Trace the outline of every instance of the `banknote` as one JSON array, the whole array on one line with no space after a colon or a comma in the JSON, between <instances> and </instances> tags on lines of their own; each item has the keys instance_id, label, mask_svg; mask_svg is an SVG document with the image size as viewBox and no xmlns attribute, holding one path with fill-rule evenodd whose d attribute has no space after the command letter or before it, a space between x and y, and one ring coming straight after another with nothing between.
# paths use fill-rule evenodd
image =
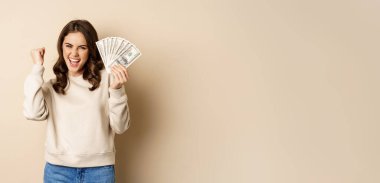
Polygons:
<instances>
[{"instance_id":1,"label":"banknote","mask_svg":"<svg viewBox=\"0 0 380 183\"><path fill-rule=\"evenodd\" d=\"M123 38L117 37L108 37L103 39L96 42L96 45L106 69L110 74L111 70L111 67L116 64L120 64L127 68L142 55L140 51L134 44L127 40Z\"/></svg>"}]
</instances>

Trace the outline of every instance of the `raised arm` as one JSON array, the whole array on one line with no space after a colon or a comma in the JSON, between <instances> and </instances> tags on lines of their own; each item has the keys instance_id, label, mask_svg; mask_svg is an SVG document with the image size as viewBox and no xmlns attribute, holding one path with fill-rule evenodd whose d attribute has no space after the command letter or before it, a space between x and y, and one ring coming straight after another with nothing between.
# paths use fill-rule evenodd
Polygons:
<instances>
[{"instance_id":1,"label":"raised arm","mask_svg":"<svg viewBox=\"0 0 380 183\"><path fill-rule=\"evenodd\" d=\"M110 125L113 131L118 134L122 134L124 132L129 128L130 124L130 116L129 107L127 102L128 98L124 89L123 85L127 82L128 78L128 74L126 68L120 65L117 65L112 68L112 72L114 79L110 85L109 90L110 95L108 100L109 104L109 111Z\"/></svg>"},{"instance_id":2,"label":"raised arm","mask_svg":"<svg viewBox=\"0 0 380 183\"><path fill-rule=\"evenodd\" d=\"M38 49L34 49L31 53L34 64L33 65L32 71L27 77L24 84L24 94L23 113L25 117L29 120L34 120L39 121L44 120L48 117L48 112L45 101L42 87L44 82L43 77L44 68L43 65L43 58L45 51L43 47Z\"/></svg>"}]
</instances>

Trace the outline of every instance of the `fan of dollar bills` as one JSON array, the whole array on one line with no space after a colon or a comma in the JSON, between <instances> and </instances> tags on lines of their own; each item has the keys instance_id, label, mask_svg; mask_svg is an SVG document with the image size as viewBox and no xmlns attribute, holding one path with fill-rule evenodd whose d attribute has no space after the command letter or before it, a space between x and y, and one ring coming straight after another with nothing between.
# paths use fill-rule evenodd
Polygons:
<instances>
[{"instance_id":1,"label":"fan of dollar bills","mask_svg":"<svg viewBox=\"0 0 380 183\"><path fill-rule=\"evenodd\" d=\"M140 55L141 57L141 53L139 50L134 44L127 40L123 38L117 37L107 37L96 42L97 47L99 51L104 64L107 71L109 74L111 71L111 67L116 64L120 64L125 66L126 68L130 66Z\"/></svg>"}]
</instances>

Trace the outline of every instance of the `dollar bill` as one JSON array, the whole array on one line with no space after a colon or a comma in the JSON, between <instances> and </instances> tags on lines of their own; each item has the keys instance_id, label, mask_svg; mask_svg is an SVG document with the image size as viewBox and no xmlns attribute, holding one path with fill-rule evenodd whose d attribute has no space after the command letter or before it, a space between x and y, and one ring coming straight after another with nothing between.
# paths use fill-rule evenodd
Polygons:
<instances>
[{"instance_id":1,"label":"dollar bill","mask_svg":"<svg viewBox=\"0 0 380 183\"><path fill-rule=\"evenodd\" d=\"M133 44L127 40L123 38L117 37L110 37L102 39L96 42L96 45L98 49L106 70L110 73L111 71L112 66L116 64L120 64L127 68L138 58L141 54L140 50Z\"/></svg>"}]
</instances>

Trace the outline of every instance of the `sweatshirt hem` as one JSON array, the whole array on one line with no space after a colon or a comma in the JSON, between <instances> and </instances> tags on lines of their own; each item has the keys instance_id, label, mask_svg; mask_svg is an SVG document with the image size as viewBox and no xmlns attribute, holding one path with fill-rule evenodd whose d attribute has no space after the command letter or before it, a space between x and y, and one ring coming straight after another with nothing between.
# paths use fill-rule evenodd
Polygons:
<instances>
[{"instance_id":1,"label":"sweatshirt hem","mask_svg":"<svg viewBox=\"0 0 380 183\"><path fill-rule=\"evenodd\" d=\"M115 164L115 152L113 152L94 154L79 155L71 154L56 154L45 151L45 160L50 163L52 164L70 167L82 168L85 167L91 167L102 166L111 165Z\"/></svg>"}]
</instances>

